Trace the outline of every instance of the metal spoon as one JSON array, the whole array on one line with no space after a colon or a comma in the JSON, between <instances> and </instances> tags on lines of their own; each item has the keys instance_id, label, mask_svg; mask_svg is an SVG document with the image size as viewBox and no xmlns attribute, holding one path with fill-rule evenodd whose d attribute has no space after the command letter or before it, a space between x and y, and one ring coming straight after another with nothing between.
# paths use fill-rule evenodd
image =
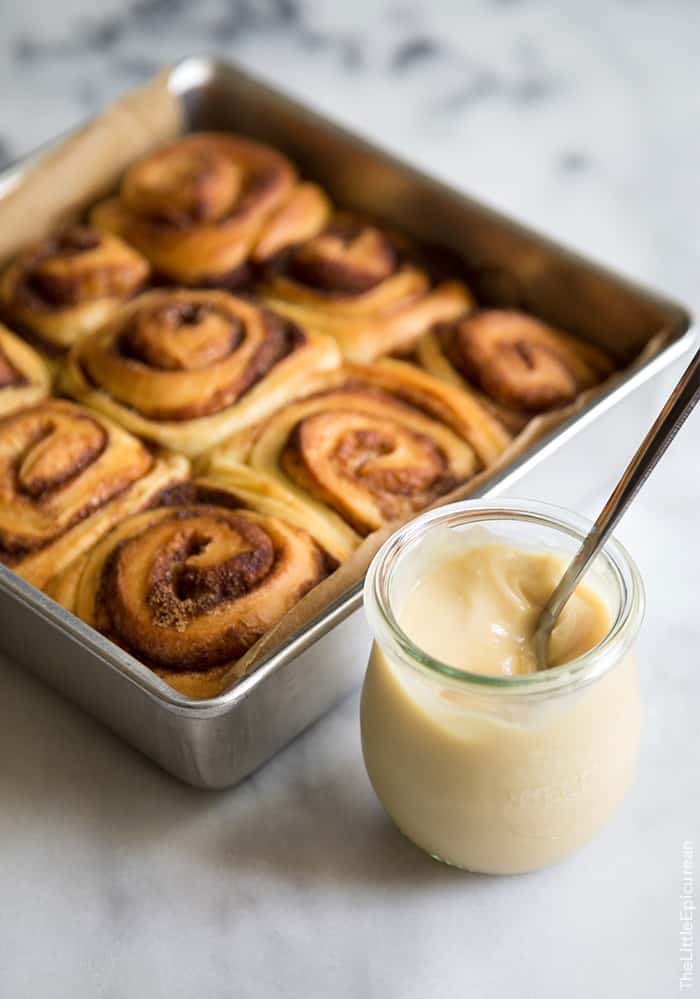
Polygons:
<instances>
[{"instance_id":1,"label":"metal spoon","mask_svg":"<svg viewBox=\"0 0 700 999\"><path fill-rule=\"evenodd\" d=\"M538 670L547 668L550 637L559 615L590 564L598 554L632 501L688 417L700 398L700 349L680 379L662 410L627 467L585 539L540 614L533 637L533 642Z\"/></svg>"}]
</instances>

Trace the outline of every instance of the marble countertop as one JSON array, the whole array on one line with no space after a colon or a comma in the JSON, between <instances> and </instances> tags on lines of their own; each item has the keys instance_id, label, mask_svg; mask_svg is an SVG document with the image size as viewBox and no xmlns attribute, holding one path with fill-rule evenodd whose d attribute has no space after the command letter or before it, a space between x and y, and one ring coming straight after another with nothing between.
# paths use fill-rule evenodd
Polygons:
<instances>
[{"instance_id":1,"label":"marble countertop","mask_svg":"<svg viewBox=\"0 0 700 999\"><path fill-rule=\"evenodd\" d=\"M7 999L42 996L105 997L333 997L527 999L662 999L678 992L682 843L700 833L697 566L700 553L700 417L694 416L619 532L639 561L648 589L648 617L640 644L646 727L639 776L620 814L595 842L566 864L532 876L496 879L458 874L429 860L403 840L384 817L362 769L356 697L351 697L235 791L209 794L180 785L34 680L3 660L0 671L0 994ZM693 0L595 0L583 5L545 0L447 0L334 4L296 0L132 0L128 3L25 0L4 9L0 67L0 159L9 160L84 117L167 61L196 51L226 55L441 176L567 242L700 308L700 200L698 186L700 91L697 66L700 8ZM585 470L580 503L591 513L609 485ZM555 501L561 497L561 481L554 473L518 490ZM596 468L595 453L581 445L579 469ZM653 415L638 404L639 425Z\"/></svg>"}]
</instances>

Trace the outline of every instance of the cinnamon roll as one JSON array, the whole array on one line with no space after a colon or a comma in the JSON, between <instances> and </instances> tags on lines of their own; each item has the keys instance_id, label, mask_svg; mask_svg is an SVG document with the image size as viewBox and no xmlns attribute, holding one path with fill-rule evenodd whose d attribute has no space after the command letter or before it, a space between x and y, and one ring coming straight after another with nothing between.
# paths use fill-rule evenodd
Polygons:
<instances>
[{"instance_id":1,"label":"cinnamon roll","mask_svg":"<svg viewBox=\"0 0 700 999\"><path fill-rule=\"evenodd\" d=\"M241 427L258 420L300 392L312 372L337 365L341 358L333 340L305 332L299 326L252 301L222 291L162 290L147 292L122 308L103 328L74 345L59 380L63 391L104 413L131 431L194 456Z\"/></svg>"},{"instance_id":2,"label":"cinnamon roll","mask_svg":"<svg viewBox=\"0 0 700 999\"><path fill-rule=\"evenodd\" d=\"M271 415L267 419L232 436L205 459L206 473L227 483L249 506L279 515L306 528L332 556L343 561L363 537L387 523L408 518L495 461L510 440L504 428L468 393L447 386L406 362L385 359L372 365L350 365L318 376L308 387L309 394Z\"/></svg>"},{"instance_id":3,"label":"cinnamon roll","mask_svg":"<svg viewBox=\"0 0 700 999\"><path fill-rule=\"evenodd\" d=\"M246 263L265 260L289 245L312 235L322 226L329 212L329 201L318 186L300 182L292 164L281 152L244 137L221 133L193 133L171 143L130 167L125 173L118 195L96 205L91 215L94 224L122 236L147 256L159 274L180 284L230 287L247 277Z\"/></svg>"},{"instance_id":4,"label":"cinnamon roll","mask_svg":"<svg viewBox=\"0 0 700 999\"><path fill-rule=\"evenodd\" d=\"M30 346L14 335L0 323L0 417L19 409L32 405L47 396L50 390L51 376L45 361Z\"/></svg>"},{"instance_id":5,"label":"cinnamon roll","mask_svg":"<svg viewBox=\"0 0 700 999\"><path fill-rule=\"evenodd\" d=\"M347 214L337 214L319 234L291 249L280 257L260 286L260 293L276 309L307 327L336 338L344 356L355 362L368 362L387 354L405 352L436 322L448 320L464 312L471 305L471 298L464 285L454 280L434 285L425 270L412 261L410 253L397 237L372 224Z\"/></svg>"},{"instance_id":6,"label":"cinnamon roll","mask_svg":"<svg viewBox=\"0 0 700 999\"><path fill-rule=\"evenodd\" d=\"M237 676L237 660L333 568L331 561L305 531L278 518L239 508L237 498L221 485L212 486L203 480L192 484L189 496L184 493L179 504L138 513L126 519L53 583L49 595L133 655L178 691L197 698L215 696Z\"/></svg>"},{"instance_id":7,"label":"cinnamon roll","mask_svg":"<svg viewBox=\"0 0 700 999\"><path fill-rule=\"evenodd\" d=\"M184 457L168 454L153 456L141 442L106 419L64 400L47 400L0 419L0 560L28 581L41 588L53 577L127 514L151 504L163 490L188 476L188 463Z\"/></svg>"},{"instance_id":8,"label":"cinnamon roll","mask_svg":"<svg viewBox=\"0 0 700 999\"><path fill-rule=\"evenodd\" d=\"M419 364L432 374L454 385L479 389L483 400L509 429L518 432L533 416L571 403L579 393L594 386L611 374L614 369L611 359L600 349L553 328L537 318L515 310L478 310L452 322L439 325L419 342L416 353Z\"/></svg>"},{"instance_id":9,"label":"cinnamon roll","mask_svg":"<svg viewBox=\"0 0 700 999\"><path fill-rule=\"evenodd\" d=\"M118 306L142 288L149 276L149 265L141 255L117 237L85 225L75 225L30 246L14 260L0 277L0 308L22 331L53 352L65 350L80 337L101 325Z\"/></svg>"}]
</instances>

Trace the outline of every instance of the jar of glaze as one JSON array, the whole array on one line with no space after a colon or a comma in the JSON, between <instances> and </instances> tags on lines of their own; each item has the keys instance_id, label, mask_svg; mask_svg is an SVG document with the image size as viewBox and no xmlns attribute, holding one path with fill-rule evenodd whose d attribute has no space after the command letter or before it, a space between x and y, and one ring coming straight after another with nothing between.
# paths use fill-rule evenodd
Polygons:
<instances>
[{"instance_id":1,"label":"jar of glaze","mask_svg":"<svg viewBox=\"0 0 700 999\"><path fill-rule=\"evenodd\" d=\"M556 554L566 563L589 529L588 521L574 514L542 503L472 500L429 511L400 530L385 543L372 562L365 584L365 608L375 639L362 692L361 721L364 761L374 789L391 818L410 840L440 861L474 871L500 874L525 872L557 862L590 840L616 810L633 778L639 745L641 710L634 645L644 613L644 591L639 572L626 550L616 540L609 541L584 580L608 608L609 625L601 641L580 657L551 669L522 675L498 676L470 673L433 658L415 644L398 622L407 591L433 566L476 544L496 543L531 552Z\"/></svg>"}]
</instances>

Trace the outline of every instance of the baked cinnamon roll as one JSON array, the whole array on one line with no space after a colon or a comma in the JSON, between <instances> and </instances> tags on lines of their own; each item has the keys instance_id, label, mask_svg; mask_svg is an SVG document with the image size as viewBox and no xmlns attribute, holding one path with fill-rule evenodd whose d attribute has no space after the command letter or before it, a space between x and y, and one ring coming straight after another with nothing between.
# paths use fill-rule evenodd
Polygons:
<instances>
[{"instance_id":1,"label":"baked cinnamon roll","mask_svg":"<svg viewBox=\"0 0 700 999\"><path fill-rule=\"evenodd\" d=\"M101 325L117 307L143 287L149 275L149 265L141 255L118 238L85 225L75 225L30 246L15 259L0 277L0 308L22 331L53 352L65 350L80 337Z\"/></svg>"},{"instance_id":2,"label":"baked cinnamon roll","mask_svg":"<svg viewBox=\"0 0 700 999\"><path fill-rule=\"evenodd\" d=\"M0 561L41 589L74 559L125 516L154 502L162 491L188 476L188 463L184 457L168 454L153 456L142 443L106 419L64 400L48 400L0 419Z\"/></svg>"},{"instance_id":3,"label":"baked cinnamon roll","mask_svg":"<svg viewBox=\"0 0 700 999\"><path fill-rule=\"evenodd\" d=\"M0 417L14 411L31 405L46 397L50 390L51 376L45 361L26 343L11 333L7 328L0 324Z\"/></svg>"},{"instance_id":4,"label":"baked cinnamon roll","mask_svg":"<svg viewBox=\"0 0 700 999\"><path fill-rule=\"evenodd\" d=\"M374 225L347 214L337 214L319 234L293 248L278 260L260 286L260 293L277 310L291 317L304 326L335 337L345 357L356 362L368 362L387 354L405 352L434 324L460 315L471 305L471 298L465 286L455 280L434 285L425 270L412 261L406 247L394 236Z\"/></svg>"},{"instance_id":5,"label":"baked cinnamon roll","mask_svg":"<svg viewBox=\"0 0 700 999\"><path fill-rule=\"evenodd\" d=\"M243 654L332 569L332 563L306 532L278 518L239 508L237 498L221 486L200 481L182 494L179 504L138 513L124 520L52 585L49 595L145 664L176 689L196 699L215 695L239 675L236 664Z\"/></svg>"},{"instance_id":6,"label":"baked cinnamon roll","mask_svg":"<svg viewBox=\"0 0 700 999\"><path fill-rule=\"evenodd\" d=\"M342 560L350 554L362 538L387 523L407 519L494 462L509 442L508 434L471 395L443 384L406 362L385 359L372 365L348 365L318 376L308 387L308 394L224 442L205 461L206 473L227 483L249 506L279 515L306 528L333 557Z\"/></svg>"},{"instance_id":7,"label":"baked cinnamon roll","mask_svg":"<svg viewBox=\"0 0 700 999\"><path fill-rule=\"evenodd\" d=\"M317 185L299 182L295 169L283 153L244 137L221 133L193 133L171 143L130 167L125 173L118 195L96 205L91 220L98 226L122 236L146 255L160 275L184 285L230 287L247 278L246 263L264 261L289 245L312 235L322 226L329 212L329 201Z\"/></svg>"},{"instance_id":8,"label":"baked cinnamon roll","mask_svg":"<svg viewBox=\"0 0 700 999\"><path fill-rule=\"evenodd\" d=\"M518 431L535 415L555 409L572 402L579 393L594 386L610 375L614 369L611 359L600 349L553 328L537 318L515 310L491 310L478 311L437 327L423 338L416 349L419 364L432 374L454 385L475 387L483 393L483 400L510 430Z\"/></svg>"},{"instance_id":9,"label":"baked cinnamon roll","mask_svg":"<svg viewBox=\"0 0 700 999\"><path fill-rule=\"evenodd\" d=\"M341 359L333 340L305 332L299 326L254 302L222 291L162 290L148 292L122 308L103 328L74 345L59 379L63 391L102 412L135 433L193 456L217 443L237 429L262 418L300 392L309 376L317 370L334 367Z\"/></svg>"}]
</instances>

